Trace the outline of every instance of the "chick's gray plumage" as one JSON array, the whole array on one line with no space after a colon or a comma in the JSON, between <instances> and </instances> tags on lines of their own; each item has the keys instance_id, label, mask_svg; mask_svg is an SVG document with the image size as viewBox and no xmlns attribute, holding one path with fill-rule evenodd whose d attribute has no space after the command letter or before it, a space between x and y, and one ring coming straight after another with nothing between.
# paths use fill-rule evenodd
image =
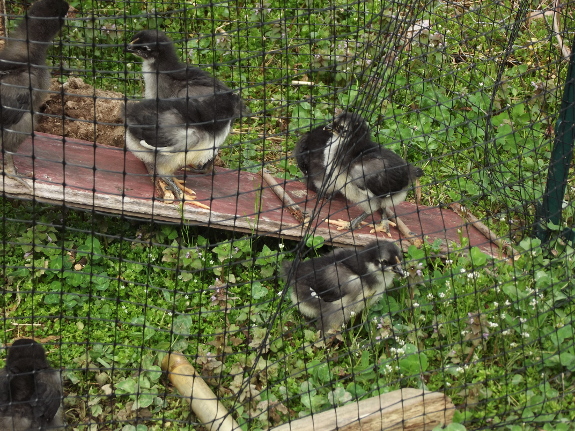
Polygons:
<instances>
[{"instance_id":1,"label":"chick's gray plumage","mask_svg":"<svg viewBox=\"0 0 575 431\"><path fill-rule=\"evenodd\" d=\"M291 299L303 315L316 321L317 328L322 330L324 334L330 331L337 331L348 322L352 315L360 313L365 307L380 299L383 292L392 285L395 274L404 275L401 265L402 255L400 250L394 243L383 241L375 241L359 249L336 249L329 254L302 262L297 260L293 262L284 263L283 271L284 277L291 286Z\"/></svg>"},{"instance_id":2,"label":"chick's gray plumage","mask_svg":"<svg viewBox=\"0 0 575 431\"><path fill-rule=\"evenodd\" d=\"M14 342L9 349L5 367L0 372L0 429L4 431L25 431L54 429L64 427L63 409L61 403L63 393L61 379L59 372L51 368L47 361L44 349L40 344L30 339L21 339Z\"/></svg>"},{"instance_id":3,"label":"chick's gray plumage","mask_svg":"<svg viewBox=\"0 0 575 431\"><path fill-rule=\"evenodd\" d=\"M213 160L229 133L234 119L246 114L248 110L241 98L222 82L199 68L190 66L179 61L172 41L163 33L156 30L144 30L136 34L125 50L144 59L143 66L146 100L127 103L125 116L127 125L126 142L128 149L144 162L150 174L162 176L164 180L177 195L182 195L170 177L179 169L187 165L201 169Z\"/></svg>"},{"instance_id":4,"label":"chick's gray plumage","mask_svg":"<svg viewBox=\"0 0 575 431\"><path fill-rule=\"evenodd\" d=\"M59 31L63 23L63 19L69 8L68 3L61 0L40 0L32 5L28 11L26 17L21 20L0 52L0 121L2 129L0 140L0 147L4 150L3 159L4 173L9 176L27 185L21 178L17 177L12 155L8 153L16 152L23 141L32 134L36 119L36 114L48 96L46 92L50 85L50 74L46 66L47 51L53 39Z\"/></svg>"},{"instance_id":5,"label":"chick's gray plumage","mask_svg":"<svg viewBox=\"0 0 575 431\"><path fill-rule=\"evenodd\" d=\"M305 176L308 188L315 191L320 191L324 180L325 169L323 157L326 146L332 135L331 130L321 126L315 128L309 132L305 133L297 142L294 151L294 157L299 168Z\"/></svg>"},{"instance_id":6,"label":"chick's gray plumage","mask_svg":"<svg viewBox=\"0 0 575 431\"><path fill-rule=\"evenodd\" d=\"M410 188L417 179L423 175L423 170L409 163L392 151L383 147L371 140L369 128L364 119L353 113L345 112L334 120L332 124L326 127L319 127L304 135L296 147L296 159L300 168L308 177L308 184L330 196L340 192L349 200L357 204L364 213L352 221L350 227L354 229L370 214L381 210L383 223L387 223L386 208L391 208L404 201ZM307 168L307 174L302 167Z\"/></svg>"}]
</instances>

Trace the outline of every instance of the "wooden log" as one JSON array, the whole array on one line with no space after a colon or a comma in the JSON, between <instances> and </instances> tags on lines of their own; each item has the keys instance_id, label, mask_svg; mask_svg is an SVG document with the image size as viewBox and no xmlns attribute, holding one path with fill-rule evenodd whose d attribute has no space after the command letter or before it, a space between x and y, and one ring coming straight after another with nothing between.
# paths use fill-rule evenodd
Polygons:
<instances>
[{"instance_id":1,"label":"wooden log","mask_svg":"<svg viewBox=\"0 0 575 431\"><path fill-rule=\"evenodd\" d=\"M447 425L451 423L455 409L450 399L440 392L430 392L417 389L407 388L387 393L320 413L308 416L282 425L272 429L272 431L329 431L333 430L344 431L375 431L379 430L394 431L407 430L411 431L430 430L440 425Z\"/></svg>"},{"instance_id":2,"label":"wooden log","mask_svg":"<svg viewBox=\"0 0 575 431\"><path fill-rule=\"evenodd\" d=\"M192 409L195 414L204 427L211 431L225 431L240 430L239 426L213 392L188 361L182 353L172 353L166 355L162 362L161 367L164 371L168 371L170 380L177 389L179 393L189 401Z\"/></svg>"}]
</instances>

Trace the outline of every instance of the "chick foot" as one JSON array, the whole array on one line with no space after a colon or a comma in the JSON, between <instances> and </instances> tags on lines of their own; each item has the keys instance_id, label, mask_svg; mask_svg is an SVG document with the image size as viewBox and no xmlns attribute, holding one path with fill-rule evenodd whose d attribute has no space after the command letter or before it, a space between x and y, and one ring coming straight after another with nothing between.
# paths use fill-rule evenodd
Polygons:
<instances>
[{"instance_id":1,"label":"chick foot","mask_svg":"<svg viewBox=\"0 0 575 431\"><path fill-rule=\"evenodd\" d=\"M177 178L173 178L173 183L179 188L180 192L180 199L184 199L194 205L204 209L210 209L210 207L204 204L200 203L196 201L196 192L190 189L185 186L185 181Z\"/></svg>"},{"instance_id":2,"label":"chick foot","mask_svg":"<svg viewBox=\"0 0 575 431\"><path fill-rule=\"evenodd\" d=\"M389 227L390 225L394 227L396 226L396 223L390 221L386 219L382 219L379 223L374 225L374 228L370 230L370 233L374 233L381 232L386 234L390 237L392 236Z\"/></svg>"},{"instance_id":3,"label":"chick foot","mask_svg":"<svg viewBox=\"0 0 575 431\"><path fill-rule=\"evenodd\" d=\"M338 226L336 230L353 230L352 225L351 227L352 222L346 221L341 219L333 220L329 219L325 219L325 222L332 225ZM362 221L358 224L362 227L368 223Z\"/></svg>"}]
</instances>

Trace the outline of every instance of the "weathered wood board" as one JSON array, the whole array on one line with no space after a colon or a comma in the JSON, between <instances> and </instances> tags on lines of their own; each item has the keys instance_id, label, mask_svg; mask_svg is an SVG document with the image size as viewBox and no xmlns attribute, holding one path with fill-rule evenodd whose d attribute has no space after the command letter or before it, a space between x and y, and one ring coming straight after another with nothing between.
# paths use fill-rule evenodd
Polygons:
<instances>
[{"instance_id":1,"label":"weathered wood board","mask_svg":"<svg viewBox=\"0 0 575 431\"><path fill-rule=\"evenodd\" d=\"M399 240L401 235L397 229L391 228L391 239L382 233L371 234L369 225L350 233L326 222L325 218L350 220L360 214L361 210L341 198L318 202L315 193L308 190L302 182L277 180L302 210L314 216L312 222L305 226L299 222L284 208L282 203L258 174L241 171L218 168L211 174L187 176L186 185L196 191L198 201L211 207L209 211L190 204L166 203L153 197L154 187L143 163L125 149L105 146L84 141L43 134L37 134L23 143L14 158L19 174L36 176L32 193L17 182L8 178L0 179L0 189L6 196L35 199L39 201L101 212L170 222L205 225L225 229L298 240L308 234L321 236L329 243L341 246L362 245L372 240L376 234L381 238ZM460 235L469 238L471 244L494 256L500 256L498 248L477 230L449 209L419 206L405 201L396 208L396 213L415 234L428 241L441 240L445 249L460 242ZM401 241L404 248L409 246L408 241ZM373 223L369 217L366 222Z\"/></svg>"}]
</instances>

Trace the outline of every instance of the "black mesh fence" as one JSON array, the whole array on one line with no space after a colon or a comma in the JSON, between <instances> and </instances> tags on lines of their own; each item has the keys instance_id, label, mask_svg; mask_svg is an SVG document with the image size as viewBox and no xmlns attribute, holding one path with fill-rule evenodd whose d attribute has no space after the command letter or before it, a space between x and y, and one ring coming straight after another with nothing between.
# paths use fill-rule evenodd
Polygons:
<instances>
[{"instance_id":1,"label":"black mesh fence","mask_svg":"<svg viewBox=\"0 0 575 431\"><path fill-rule=\"evenodd\" d=\"M0 278L5 369L0 376L0 428L7 429L133 430L330 429L443 429L569 430L574 428L574 293L572 126L575 122L573 3L547 2L280 0L210 3L71 0L58 35L46 42L50 20L30 19L23 34L16 28L32 5L8 0L3 7L4 47L0 54L0 93L3 166L0 229ZM11 344L22 337L43 344L49 364L61 374L63 387L48 395L36 368L29 395L17 397L19 371L6 360ZM37 413L61 392L63 426ZM172 40L179 63L162 60ZM53 18L62 0L44 0ZM40 71L49 71L51 83L42 83Z\"/></svg>"}]
</instances>

